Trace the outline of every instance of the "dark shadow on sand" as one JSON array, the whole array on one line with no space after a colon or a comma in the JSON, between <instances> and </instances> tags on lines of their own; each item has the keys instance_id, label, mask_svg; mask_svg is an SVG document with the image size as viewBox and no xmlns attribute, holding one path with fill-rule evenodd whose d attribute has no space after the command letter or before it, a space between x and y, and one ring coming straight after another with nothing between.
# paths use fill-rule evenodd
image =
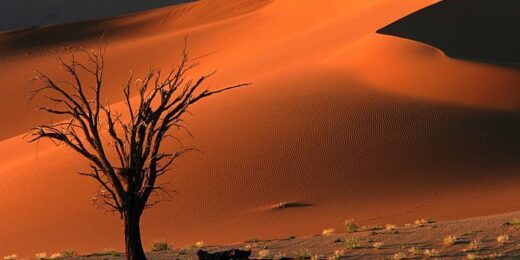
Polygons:
<instances>
[{"instance_id":1,"label":"dark shadow on sand","mask_svg":"<svg viewBox=\"0 0 520 260\"><path fill-rule=\"evenodd\" d=\"M378 33L410 39L428 44L438 48L445 52L448 56L465 59L486 62L516 67L520 67L520 0L501 0L497 1L483 0L464 1L460 0L446 0L425 8L403 18L379 30Z\"/></svg>"}]
</instances>

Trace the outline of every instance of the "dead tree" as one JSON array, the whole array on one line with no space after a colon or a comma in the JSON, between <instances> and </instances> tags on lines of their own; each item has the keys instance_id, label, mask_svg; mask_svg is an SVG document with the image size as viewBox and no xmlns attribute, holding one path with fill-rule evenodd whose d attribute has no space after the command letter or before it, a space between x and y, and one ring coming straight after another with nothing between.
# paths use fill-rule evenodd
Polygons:
<instances>
[{"instance_id":1,"label":"dead tree","mask_svg":"<svg viewBox=\"0 0 520 260\"><path fill-rule=\"evenodd\" d=\"M190 149L180 149L173 152L165 151L161 145L170 137L174 138L183 127L182 117L192 105L212 95L244 86L249 84L240 84L215 90L201 89L204 82L212 73L193 80L187 79L187 73L197 67L198 63L189 61L186 46L183 51L180 63L165 74L159 69L151 69L143 79L134 80L131 75L123 86L124 113L118 112L103 100L106 45L101 43L96 50L86 50L72 56L70 61L59 59L61 68L71 77L67 81L57 81L37 70L34 79L37 84L29 91L30 100L39 95L52 103L38 109L54 115L65 116L66 120L54 123L40 125L32 129L30 142L34 142L43 139L49 139L59 145L64 144L85 158L90 163L90 171L79 173L97 181L100 186L99 191L94 198L95 202L109 210L118 212L124 222L124 233L127 259L138 260L146 259L142 245L140 233L140 220L144 210L161 200L150 199L151 195L164 190L157 180L169 171L172 163Z\"/></svg>"}]
</instances>

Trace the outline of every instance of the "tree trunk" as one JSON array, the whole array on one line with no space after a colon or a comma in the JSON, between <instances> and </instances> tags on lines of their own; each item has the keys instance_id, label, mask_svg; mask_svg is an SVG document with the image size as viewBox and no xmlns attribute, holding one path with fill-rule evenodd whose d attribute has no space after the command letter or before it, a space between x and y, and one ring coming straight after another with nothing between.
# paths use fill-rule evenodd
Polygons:
<instances>
[{"instance_id":1,"label":"tree trunk","mask_svg":"<svg viewBox=\"0 0 520 260\"><path fill-rule=\"evenodd\" d=\"M124 228L125 236L126 258L128 260L145 260L147 259L144 252L141 240L140 227L140 219L141 215L139 212L135 212L135 209L130 208L132 212L128 212L124 214Z\"/></svg>"}]
</instances>

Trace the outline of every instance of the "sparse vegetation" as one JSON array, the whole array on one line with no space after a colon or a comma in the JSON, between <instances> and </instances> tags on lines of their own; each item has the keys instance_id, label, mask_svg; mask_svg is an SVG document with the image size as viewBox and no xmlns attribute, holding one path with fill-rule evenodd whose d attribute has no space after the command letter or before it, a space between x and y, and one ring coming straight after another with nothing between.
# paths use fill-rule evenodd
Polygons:
<instances>
[{"instance_id":1,"label":"sparse vegetation","mask_svg":"<svg viewBox=\"0 0 520 260\"><path fill-rule=\"evenodd\" d=\"M43 260L48 258L46 253L44 252L39 253L35 254L35 258L38 260Z\"/></svg>"},{"instance_id":2,"label":"sparse vegetation","mask_svg":"<svg viewBox=\"0 0 520 260\"><path fill-rule=\"evenodd\" d=\"M396 225L392 224L386 224L385 227L386 230L394 230L398 227Z\"/></svg>"},{"instance_id":3,"label":"sparse vegetation","mask_svg":"<svg viewBox=\"0 0 520 260\"><path fill-rule=\"evenodd\" d=\"M158 251L164 251L171 250L172 246L166 241L165 240L163 241L157 241L153 242L151 250L155 252Z\"/></svg>"},{"instance_id":4,"label":"sparse vegetation","mask_svg":"<svg viewBox=\"0 0 520 260\"><path fill-rule=\"evenodd\" d=\"M345 220L344 225L346 232L350 233L357 232L358 230L358 226L354 219L349 219L351 220Z\"/></svg>"},{"instance_id":5,"label":"sparse vegetation","mask_svg":"<svg viewBox=\"0 0 520 260\"><path fill-rule=\"evenodd\" d=\"M190 248L196 249L197 248L202 248L204 246L204 242L202 241L198 241L194 243L195 244L190 245Z\"/></svg>"},{"instance_id":6,"label":"sparse vegetation","mask_svg":"<svg viewBox=\"0 0 520 260\"><path fill-rule=\"evenodd\" d=\"M63 257L68 258L77 256L77 252L73 250L64 250L62 253Z\"/></svg>"},{"instance_id":7,"label":"sparse vegetation","mask_svg":"<svg viewBox=\"0 0 520 260\"><path fill-rule=\"evenodd\" d=\"M510 238L509 235L503 234L501 235L499 235L496 239L497 242L501 244L504 244L508 242Z\"/></svg>"},{"instance_id":8,"label":"sparse vegetation","mask_svg":"<svg viewBox=\"0 0 520 260\"><path fill-rule=\"evenodd\" d=\"M397 260L405 259L406 258L406 254L405 254L401 252L398 252L393 255L392 259Z\"/></svg>"},{"instance_id":9,"label":"sparse vegetation","mask_svg":"<svg viewBox=\"0 0 520 260\"><path fill-rule=\"evenodd\" d=\"M514 228L519 229L520 229L520 218L516 218L512 219L513 220L507 222L506 224L508 225L512 225Z\"/></svg>"},{"instance_id":10,"label":"sparse vegetation","mask_svg":"<svg viewBox=\"0 0 520 260\"><path fill-rule=\"evenodd\" d=\"M420 254L421 252L417 247L413 246L414 247L410 247L408 250L409 253L413 256Z\"/></svg>"},{"instance_id":11,"label":"sparse vegetation","mask_svg":"<svg viewBox=\"0 0 520 260\"><path fill-rule=\"evenodd\" d=\"M10 254L12 255L4 256L3 260L4 259L5 260L17 260L18 258L19 257L15 254Z\"/></svg>"},{"instance_id":12,"label":"sparse vegetation","mask_svg":"<svg viewBox=\"0 0 520 260\"><path fill-rule=\"evenodd\" d=\"M248 239L244 242L247 243L257 243L261 241L260 239L256 237L253 237Z\"/></svg>"},{"instance_id":13,"label":"sparse vegetation","mask_svg":"<svg viewBox=\"0 0 520 260\"><path fill-rule=\"evenodd\" d=\"M435 249L426 249L422 252L424 252L424 255L426 255L430 257L433 257L438 256L438 251Z\"/></svg>"},{"instance_id":14,"label":"sparse vegetation","mask_svg":"<svg viewBox=\"0 0 520 260\"><path fill-rule=\"evenodd\" d=\"M51 259L62 259L63 257L61 253L55 253L51 255L50 258Z\"/></svg>"},{"instance_id":15,"label":"sparse vegetation","mask_svg":"<svg viewBox=\"0 0 520 260\"><path fill-rule=\"evenodd\" d=\"M382 242L374 242L372 245L372 247L378 249L383 248L381 247L385 244Z\"/></svg>"},{"instance_id":16,"label":"sparse vegetation","mask_svg":"<svg viewBox=\"0 0 520 260\"><path fill-rule=\"evenodd\" d=\"M268 258L270 255L270 251L267 249L263 249L258 252L258 257L263 258L261 259Z\"/></svg>"},{"instance_id":17,"label":"sparse vegetation","mask_svg":"<svg viewBox=\"0 0 520 260\"><path fill-rule=\"evenodd\" d=\"M335 260L342 258L340 257L344 255L344 251L342 250L336 250L334 255L333 258L333 259L337 259Z\"/></svg>"},{"instance_id":18,"label":"sparse vegetation","mask_svg":"<svg viewBox=\"0 0 520 260\"><path fill-rule=\"evenodd\" d=\"M419 219L414 222L415 226L419 227L423 226L427 224L431 224L436 222L432 219L428 218L422 218L424 219Z\"/></svg>"},{"instance_id":19,"label":"sparse vegetation","mask_svg":"<svg viewBox=\"0 0 520 260\"><path fill-rule=\"evenodd\" d=\"M371 231L385 229L381 226L377 225L365 225L360 228L360 231Z\"/></svg>"},{"instance_id":20,"label":"sparse vegetation","mask_svg":"<svg viewBox=\"0 0 520 260\"><path fill-rule=\"evenodd\" d=\"M345 244L346 248L350 250L353 249L355 249L359 247L357 239L356 239L352 237L353 238L347 239L346 238Z\"/></svg>"},{"instance_id":21,"label":"sparse vegetation","mask_svg":"<svg viewBox=\"0 0 520 260\"><path fill-rule=\"evenodd\" d=\"M122 254L116 250L112 249L106 249L104 250L103 250L101 254L104 255L117 256L121 256Z\"/></svg>"},{"instance_id":22,"label":"sparse vegetation","mask_svg":"<svg viewBox=\"0 0 520 260\"><path fill-rule=\"evenodd\" d=\"M327 229L324 229L322 232L322 236L329 236L335 233L335 229L331 228Z\"/></svg>"},{"instance_id":23,"label":"sparse vegetation","mask_svg":"<svg viewBox=\"0 0 520 260\"><path fill-rule=\"evenodd\" d=\"M459 238L457 236L451 235L444 238L443 242L444 244L449 246L454 245L458 242Z\"/></svg>"},{"instance_id":24,"label":"sparse vegetation","mask_svg":"<svg viewBox=\"0 0 520 260\"><path fill-rule=\"evenodd\" d=\"M480 250L482 245L480 244L482 244L480 240L472 240L468 246L464 251L468 252L471 251L476 251Z\"/></svg>"},{"instance_id":25,"label":"sparse vegetation","mask_svg":"<svg viewBox=\"0 0 520 260\"><path fill-rule=\"evenodd\" d=\"M308 259L312 257L312 255L310 251L306 250L302 252L298 255L298 259Z\"/></svg>"}]
</instances>

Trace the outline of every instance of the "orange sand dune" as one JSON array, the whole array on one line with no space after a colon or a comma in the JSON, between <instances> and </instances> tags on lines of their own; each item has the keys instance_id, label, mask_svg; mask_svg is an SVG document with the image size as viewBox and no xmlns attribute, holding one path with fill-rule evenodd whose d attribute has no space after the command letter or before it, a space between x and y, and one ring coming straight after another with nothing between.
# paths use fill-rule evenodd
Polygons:
<instances>
[{"instance_id":1,"label":"orange sand dune","mask_svg":"<svg viewBox=\"0 0 520 260\"><path fill-rule=\"evenodd\" d=\"M167 239L180 246L202 240L209 244L242 241L250 237L270 238L315 233L332 226L339 228L343 219L356 218L362 224L390 222L400 224L428 216L438 219L450 219L517 210L520 143L519 90L520 79L518 70L449 59L429 46L397 38L375 34L376 29L437 1L371 0L329 0L325 6L321 0L292 1L284 0L256 1L204 0L139 15L103 21L98 24L111 28L107 95L115 105L119 100L120 85L131 70L143 73L150 64L166 67L177 60L184 36L189 34L192 57L201 57L200 73L220 70L207 86L217 86L241 82L254 82L252 86L213 98L195 108L185 121L195 138L185 140L186 145L195 145L205 153L192 153L179 161L174 172L165 179L176 191L174 198L144 213L143 234L146 245L155 239ZM53 252L69 248L87 253L121 245L121 230L117 216L100 211L89 204L95 184L72 173L86 166L81 159L62 147L57 148L48 143L28 144L22 137L32 125L50 118L27 107L23 87L33 68L39 68L53 75L62 75L54 68L55 50L71 45L88 45L95 41L95 32L77 40L63 34L39 47L27 41L23 49L12 42L28 40L35 31L16 35L3 35L0 77L3 83L0 121L10 123L0 130L0 198L0 255L15 253L27 255L42 251ZM48 32L88 29L89 23L48 28ZM303 203L309 206L277 210L276 205L283 202Z\"/></svg>"}]
</instances>

